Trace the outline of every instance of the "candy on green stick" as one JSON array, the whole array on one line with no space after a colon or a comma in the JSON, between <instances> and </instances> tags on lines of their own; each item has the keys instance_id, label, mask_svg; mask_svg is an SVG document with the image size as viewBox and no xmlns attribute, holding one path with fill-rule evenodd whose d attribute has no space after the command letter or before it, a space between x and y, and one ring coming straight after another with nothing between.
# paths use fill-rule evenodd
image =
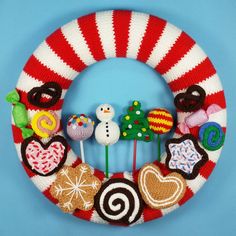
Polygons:
<instances>
[{"instance_id":1,"label":"candy on green stick","mask_svg":"<svg viewBox=\"0 0 236 236\"><path fill-rule=\"evenodd\" d=\"M14 106L12 112L13 117L15 125L22 130L22 135L24 139L32 136L34 132L30 129L25 127L28 125L29 121L27 111L25 105L22 103L18 101L20 101L20 97L16 90L12 90L6 97L6 101L13 104Z\"/></svg>"}]
</instances>

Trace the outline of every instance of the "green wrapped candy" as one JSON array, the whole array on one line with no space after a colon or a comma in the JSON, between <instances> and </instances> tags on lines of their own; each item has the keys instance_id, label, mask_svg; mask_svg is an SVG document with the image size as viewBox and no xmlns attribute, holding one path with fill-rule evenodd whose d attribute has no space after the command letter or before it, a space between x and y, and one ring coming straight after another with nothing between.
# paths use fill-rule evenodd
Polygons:
<instances>
[{"instance_id":1,"label":"green wrapped candy","mask_svg":"<svg viewBox=\"0 0 236 236\"><path fill-rule=\"evenodd\" d=\"M27 138L33 135L33 130L26 128L24 128L28 125L29 121L27 112L26 108L24 104L19 102L20 101L20 97L16 90L12 90L6 97L6 101L13 104L14 106L12 112L13 117L15 125L19 128L21 129L23 138Z\"/></svg>"},{"instance_id":2,"label":"green wrapped candy","mask_svg":"<svg viewBox=\"0 0 236 236\"><path fill-rule=\"evenodd\" d=\"M29 120L28 118L27 111L25 105L19 102L15 104L12 111L13 116L15 124L17 127L22 128L28 125Z\"/></svg>"}]
</instances>

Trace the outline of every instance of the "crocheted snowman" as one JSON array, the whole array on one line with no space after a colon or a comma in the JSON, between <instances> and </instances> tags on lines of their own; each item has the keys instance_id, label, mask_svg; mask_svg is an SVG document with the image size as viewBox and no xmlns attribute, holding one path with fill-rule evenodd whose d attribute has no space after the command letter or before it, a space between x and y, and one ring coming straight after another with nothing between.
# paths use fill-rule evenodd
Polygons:
<instances>
[{"instance_id":1,"label":"crocheted snowman","mask_svg":"<svg viewBox=\"0 0 236 236\"><path fill-rule=\"evenodd\" d=\"M96 114L97 118L101 121L97 126L95 130L95 137L98 143L104 145L111 145L117 142L120 136L120 131L119 127L116 123L112 121L113 116L114 118L115 113L114 109L111 105L107 104L101 104L96 110Z\"/></svg>"}]
</instances>

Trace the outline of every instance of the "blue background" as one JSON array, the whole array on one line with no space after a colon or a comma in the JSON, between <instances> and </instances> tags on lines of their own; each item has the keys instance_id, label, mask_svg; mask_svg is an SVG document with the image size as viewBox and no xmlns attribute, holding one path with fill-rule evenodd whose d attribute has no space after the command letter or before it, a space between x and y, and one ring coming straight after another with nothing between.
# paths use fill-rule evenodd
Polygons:
<instances>
[{"instance_id":1,"label":"blue background","mask_svg":"<svg viewBox=\"0 0 236 236\"><path fill-rule=\"evenodd\" d=\"M131 0L127 1L113 0L80 0L42 0L38 1L26 0L0 0L0 105L1 109L0 138L0 230L0 236L16 235L88 235L148 235L236 235L236 173L235 169L236 163L235 151L236 133L235 117L236 85L236 26L236 1L193 0L174 0ZM10 106L3 101L7 92L13 89L24 64L34 50L44 38L60 26L77 17L94 11L119 8L141 11L160 16L186 31L202 46L215 65L221 78L226 94L228 110L228 131L225 146L220 160L209 180L196 196L179 209L161 219L131 228L125 228L94 224L77 219L69 215L63 214L45 198L39 192L27 177L19 162L12 139L10 124ZM63 111L63 121L70 114L76 112L91 113L99 103L107 101L113 104L117 112L116 120L124 112L125 108L132 99L140 99L143 103L143 109L147 110L156 106L166 106L174 112L172 96L164 83L154 71L145 65L128 59L113 59L93 65L79 76L67 95ZM131 168L131 143L120 142L111 147L110 158L112 172ZM104 168L103 149L91 141L85 144L86 157L88 162L99 168ZM139 166L155 157L155 144L143 144L139 143ZM95 157L91 155L95 150L100 154ZM78 144L73 144L74 150L78 152ZM123 81L128 81L126 87L122 86ZM152 145L154 152L150 152ZM145 160L142 153L146 153Z\"/></svg>"}]
</instances>

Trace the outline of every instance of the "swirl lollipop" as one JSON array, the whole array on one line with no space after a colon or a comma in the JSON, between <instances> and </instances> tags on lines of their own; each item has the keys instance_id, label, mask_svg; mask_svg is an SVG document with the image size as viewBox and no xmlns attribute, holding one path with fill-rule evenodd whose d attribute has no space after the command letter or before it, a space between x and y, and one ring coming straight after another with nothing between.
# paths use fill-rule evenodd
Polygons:
<instances>
[{"instance_id":1,"label":"swirl lollipop","mask_svg":"<svg viewBox=\"0 0 236 236\"><path fill-rule=\"evenodd\" d=\"M157 108L159 109L154 109L150 111L147 118L149 123L149 127L152 131L158 135L157 137L158 145L158 161L160 161L161 151L161 144L160 135L169 132L173 126L173 118L170 112L167 110L163 108Z\"/></svg>"},{"instance_id":2,"label":"swirl lollipop","mask_svg":"<svg viewBox=\"0 0 236 236\"><path fill-rule=\"evenodd\" d=\"M69 119L67 125L67 133L68 135L71 139L76 141L80 141L80 147L81 157L83 164L85 161L84 152L83 141L89 138L90 138L93 133L94 129L94 123L91 118L85 115L86 114L81 114L79 115L72 115Z\"/></svg>"},{"instance_id":3,"label":"swirl lollipop","mask_svg":"<svg viewBox=\"0 0 236 236\"><path fill-rule=\"evenodd\" d=\"M201 127L199 131L199 138L203 146L208 150L213 151L217 150L223 146L225 135L223 131L221 126L218 123L214 122L208 122L201 126Z\"/></svg>"},{"instance_id":4,"label":"swirl lollipop","mask_svg":"<svg viewBox=\"0 0 236 236\"><path fill-rule=\"evenodd\" d=\"M37 135L43 138L47 138L51 136L53 134L57 132L60 126L60 122L58 116L57 117L56 113L47 111L39 111L41 112L37 112L33 117L31 123L32 128Z\"/></svg>"}]
</instances>

